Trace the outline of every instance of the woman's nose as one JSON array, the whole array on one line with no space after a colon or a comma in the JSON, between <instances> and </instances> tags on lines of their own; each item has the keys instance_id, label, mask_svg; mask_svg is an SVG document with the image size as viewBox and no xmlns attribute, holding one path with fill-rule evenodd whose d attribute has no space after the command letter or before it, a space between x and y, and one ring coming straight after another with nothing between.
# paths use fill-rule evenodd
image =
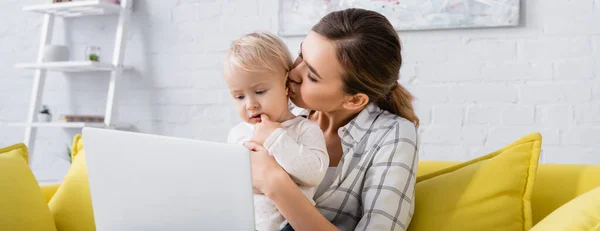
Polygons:
<instances>
[{"instance_id":1,"label":"woman's nose","mask_svg":"<svg viewBox=\"0 0 600 231\"><path fill-rule=\"evenodd\" d=\"M299 67L296 67L289 72L288 77L288 85L291 84L301 84L302 82L302 77L300 73Z\"/></svg>"}]
</instances>

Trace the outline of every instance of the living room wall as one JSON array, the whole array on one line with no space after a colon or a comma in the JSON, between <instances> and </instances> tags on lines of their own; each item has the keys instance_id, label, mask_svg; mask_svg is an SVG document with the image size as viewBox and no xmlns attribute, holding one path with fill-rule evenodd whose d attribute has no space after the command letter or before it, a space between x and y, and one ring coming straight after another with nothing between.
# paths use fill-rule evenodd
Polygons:
<instances>
[{"instance_id":1,"label":"living room wall","mask_svg":"<svg viewBox=\"0 0 600 231\"><path fill-rule=\"evenodd\" d=\"M499 148L530 132L539 131L544 137L542 161L547 162L600 164L600 1L596 0L522 0L521 23L518 27L399 32L404 48L400 82L409 88L417 98L415 105L421 119L420 158L424 160L467 160ZM125 63L135 69L123 77L119 86L117 122L132 125L132 131L207 140L224 141L229 127L238 122L221 75L222 59L230 42L239 35L257 30L277 31L277 0L164 0L158 1L136 0L127 42ZM9 127L5 123L25 121L34 72L13 68L15 63L32 61L36 58L42 20L40 15L20 11L23 6L48 2L40 0L0 1L0 76L0 147L23 141L23 127ZM56 120L61 114L103 114L109 75L105 73L75 74L50 73L47 80L43 103L49 106ZM101 46L101 59L111 57L116 20L114 16L58 20L53 43L70 45L72 58L83 56L86 45ZM32 154L32 168L40 181L59 181L68 168L67 149L73 135L80 131L44 128L39 130L35 149ZM302 37L284 38L293 54L297 53Z\"/></svg>"}]
</instances>

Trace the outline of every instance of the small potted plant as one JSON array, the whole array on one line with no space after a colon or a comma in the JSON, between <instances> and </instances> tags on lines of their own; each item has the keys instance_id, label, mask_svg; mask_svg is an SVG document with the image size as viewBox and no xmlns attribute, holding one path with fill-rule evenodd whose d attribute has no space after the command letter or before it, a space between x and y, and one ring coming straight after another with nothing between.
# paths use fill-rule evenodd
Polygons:
<instances>
[{"instance_id":1,"label":"small potted plant","mask_svg":"<svg viewBox=\"0 0 600 231\"><path fill-rule=\"evenodd\" d=\"M100 47L96 46L88 46L86 49L86 59L90 61L95 61L95 62L99 61L100 49Z\"/></svg>"},{"instance_id":2,"label":"small potted plant","mask_svg":"<svg viewBox=\"0 0 600 231\"><path fill-rule=\"evenodd\" d=\"M72 152L71 148L67 146L67 156L69 163L72 163Z\"/></svg>"}]
</instances>

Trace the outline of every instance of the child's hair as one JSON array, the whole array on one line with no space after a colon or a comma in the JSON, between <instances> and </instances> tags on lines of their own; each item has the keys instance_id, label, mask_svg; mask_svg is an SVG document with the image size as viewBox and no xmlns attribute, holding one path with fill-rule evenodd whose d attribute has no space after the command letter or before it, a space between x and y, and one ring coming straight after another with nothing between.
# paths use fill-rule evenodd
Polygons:
<instances>
[{"instance_id":1,"label":"child's hair","mask_svg":"<svg viewBox=\"0 0 600 231\"><path fill-rule=\"evenodd\" d=\"M231 68L238 68L247 72L255 72L267 70L289 72L292 65L292 57L287 47L283 41L273 34L266 32L254 32L240 37L233 41L227 55L225 62L226 67Z\"/></svg>"}]
</instances>

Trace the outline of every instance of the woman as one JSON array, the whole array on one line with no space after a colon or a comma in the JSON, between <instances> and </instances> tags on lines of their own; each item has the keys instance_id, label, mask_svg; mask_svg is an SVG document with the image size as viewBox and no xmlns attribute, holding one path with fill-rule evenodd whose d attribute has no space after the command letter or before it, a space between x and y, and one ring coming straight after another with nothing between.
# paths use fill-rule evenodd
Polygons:
<instances>
[{"instance_id":1,"label":"woman","mask_svg":"<svg viewBox=\"0 0 600 231\"><path fill-rule=\"evenodd\" d=\"M325 135L330 161L330 169L315 195L316 207L306 200L298 188L265 148L255 143L246 143L251 151L253 185L256 191L263 193L272 200L290 224L284 229L308 230L406 230L414 210L414 190L416 169L418 159L416 149L418 119L413 109L412 96L398 81L399 70L402 63L400 42L397 34L387 19L376 12L358 9L349 9L328 14L314 26L301 45L301 51L289 76L290 99L297 107L308 109L299 113L319 124Z\"/></svg>"}]
</instances>

